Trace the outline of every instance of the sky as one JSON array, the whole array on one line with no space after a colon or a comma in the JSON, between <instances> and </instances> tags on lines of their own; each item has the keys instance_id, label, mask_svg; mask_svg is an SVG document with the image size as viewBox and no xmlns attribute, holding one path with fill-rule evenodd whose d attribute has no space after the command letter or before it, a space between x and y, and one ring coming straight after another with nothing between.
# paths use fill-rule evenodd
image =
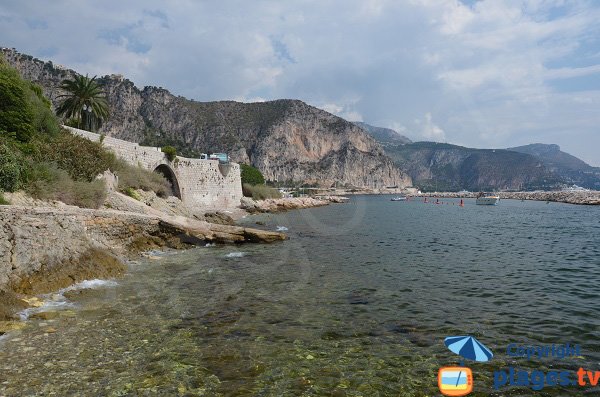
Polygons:
<instances>
[{"instance_id":1,"label":"sky","mask_svg":"<svg viewBox=\"0 0 600 397\"><path fill-rule=\"evenodd\" d=\"M507 1L407 0L193 0L168 1L142 0L66 1L0 0L0 45L92 75L122 74L140 87L147 85L164 87L174 94L201 101L233 99L248 102L287 98L299 99L352 121L362 121L378 126L393 128L412 139L438 141L483 148L500 148L540 142L559 144L562 149L598 167L600 162L600 1L555 0Z\"/></svg>"}]
</instances>

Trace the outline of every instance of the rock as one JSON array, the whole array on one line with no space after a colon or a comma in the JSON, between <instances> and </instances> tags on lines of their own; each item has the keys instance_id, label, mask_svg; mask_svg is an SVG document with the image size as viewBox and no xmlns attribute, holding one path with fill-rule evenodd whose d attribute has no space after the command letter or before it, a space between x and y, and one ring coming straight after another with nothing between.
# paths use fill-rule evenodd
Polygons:
<instances>
[{"instance_id":1,"label":"rock","mask_svg":"<svg viewBox=\"0 0 600 397\"><path fill-rule=\"evenodd\" d=\"M44 302L38 298L36 297L29 297L31 298L26 298L20 299L30 307L40 307L44 305Z\"/></svg>"},{"instance_id":2,"label":"rock","mask_svg":"<svg viewBox=\"0 0 600 397\"><path fill-rule=\"evenodd\" d=\"M233 225L235 224L234 219L230 216L222 212L218 211L214 212L206 212L204 215L204 220L210 223L226 225Z\"/></svg>"},{"instance_id":3,"label":"rock","mask_svg":"<svg viewBox=\"0 0 600 397\"><path fill-rule=\"evenodd\" d=\"M26 323L21 321L0 321L0 333L6 333L24 328L26 325Z\"/></svg>"},{"instance_id":4,"label":"rock","mask_svg":"<svg viewBox=\"0 0 600 397\"><path fill-rule=\"evenodd\" d=\"M326 196L322 197L307 197L291 198L269 199L256 201L246 197L243 198L241 202L241 207L251 213L270 213L281 212L296 209L302 209L323 206L333 202L346 202L348 199L344 197L330 196Z\"/></svg>"},{"instance_id":5,"label":"rock","mask_svg":"<svg viewBox=\"0 0 600 397\"><path fill-rule=\"evenodd\" d=\"M51 320L56 318L59 317L59 312L55 311L48 311L46 312L38 312L33 314L28 318L34 319L47 320Z\"/></svg>"}]
</instances>

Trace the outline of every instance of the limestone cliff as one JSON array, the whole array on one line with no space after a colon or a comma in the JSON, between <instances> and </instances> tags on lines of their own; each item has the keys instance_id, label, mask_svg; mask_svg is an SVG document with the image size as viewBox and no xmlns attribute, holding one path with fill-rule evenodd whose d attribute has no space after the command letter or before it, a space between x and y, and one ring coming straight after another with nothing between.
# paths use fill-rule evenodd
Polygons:
<instances>
[{"instance_id":1,"label":"limestone cliff","mask_svg":"<svg viewBox=\"0 0 600 397\"><path fill-rule=\"evenodd\" d=\"M410 177L398 169L375 140L359 127L336 116L297 100L279 100L257 103L242 103L230 101L210 102L198 102L175 96L165 89L154 87L139 89L130 81L121 76L113 75L100 78L107 92L111 116L99 132L118 138L150 145L170 144L177 147L183 155L217 152L228 152L233 161L249 163L260 169L267 179L274 181L300 181L328 187L332 185L377 188L389 186L407 186L411 184ZM76 72L6 49L2 53L7 61L18 69L24 77L41 85L47 95L56 106L60 81L76 74Z\"/></svg>"}]
</instances>

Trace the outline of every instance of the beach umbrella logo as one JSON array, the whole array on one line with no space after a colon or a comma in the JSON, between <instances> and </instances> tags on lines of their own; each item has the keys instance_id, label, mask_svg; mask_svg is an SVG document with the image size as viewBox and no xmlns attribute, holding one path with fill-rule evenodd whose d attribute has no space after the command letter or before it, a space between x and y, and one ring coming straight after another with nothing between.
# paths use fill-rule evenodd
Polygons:
<instances>
[{"instance_id":1,"label":"beach umbrella logo","mask_svg":"<svg viewBox=\"0 0 600 397\"><path fill-rule=\"evenodd\" d=\"M464 364L460 362L460 366L448 367L441 367L438 373L438 387L442 394L446 396L464 396L472 392L473 388L473 375L471 369L463 366ZM445 338L444 343L449 350L465 359L481 362L488 362L493 356L492 351L472 336L452 336Z\"/></svg>"},{"instance_id":2,"label":"beach umbrella logo","mask_svg":"<svg viewBox=\"0 0 600 397\"><path fill-rule=\"evenodd\" d=\"M471 336L454 336L445 338L444 342L448 349L466 359L481 362L488 362L493 356L493 352L475 338Z\"/></svg>"}]
</instances>

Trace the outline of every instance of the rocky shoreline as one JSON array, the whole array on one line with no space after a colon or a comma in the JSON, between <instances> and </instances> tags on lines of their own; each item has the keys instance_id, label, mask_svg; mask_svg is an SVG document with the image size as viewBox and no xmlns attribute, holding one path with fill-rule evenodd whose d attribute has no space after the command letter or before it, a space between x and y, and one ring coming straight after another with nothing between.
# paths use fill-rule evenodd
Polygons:
<instances>
[{"instance_id":1,"label":"rocky shoreline","mask_svg":"<svg viewBox=\"0 0 600 397\"><path fill-rule=\"evenodd\" d=\"M27 299L33 295L54 291L84 280L96 278L113 278L122 275L126 269L125 261L151 249L173 248L178 249L213 243L271 242L285 240L286 234L225 224L217 224L181 216L170 216L159 212L147 214L109 209L95 210L62 205L58 207L28 207L27 206L0 206L0 250L2 254L0 262L0 321L13 318L15 312L28 306Z\"/></svg>"},{"instance_id":2,"label":"rocky shoreline","mask_svg":"<svg viewBox=\"0 0 600 397\"><path fill-rule=\"evenodd\" d=\"M496 194L502 199L526 200L558 202L581 205L600 205L600 191L536 191L534 192L500 192ZM461 198L476 198L477 192L434 192L432 193L425 193L415 196L418 197Z\"/></svg>"},{"instance_id":3,"label":"rocky shoreline","mask_svg":"<svg viewBox=\"0 0 600 397\"><path fill-rule=\"evenodd\" d=\"M348 198L339 196L316 196L314 197L282 198L276 199L269 199L257 201L247 198L243 198L241 201L241 208L250 213L274 213L297 209L303 209L324 206L333 203L344 203L348 201Z\"/></svg>"},{"instance_id":4,"label":"rocky shoreline","mask_svg":"<svg viewBox=\"0 0 600 397\"><path fill-rule=\"evenodd\" d=\"M233 221L249 213L280 212L295 209L309 208L348 201L346 197L332 196L272 199L257 201L245 198L242 202L241 208L222 211L210 210L201 211L184 207L178 199L171 197L166 199L160 198L152 193L138 191L139 200L111 190L108 194L105 204L106 209L95 210L69 206L59 202L45 202L33 199L21 193L12 194L8 196L13 205L0 206L0 301L0 334L14 326L13 322L3 324L2 321L13 320L16 312L31 306L36 299L35 295L52 292L82 281L97 278L105 279L119 277L126 271L126 261L137 257L147 251L158 249L181 249L209 243L243 243L254 242L265 243L285 240L287 236L283 233L238 226Z\"/></svg>"}]
</instances>

